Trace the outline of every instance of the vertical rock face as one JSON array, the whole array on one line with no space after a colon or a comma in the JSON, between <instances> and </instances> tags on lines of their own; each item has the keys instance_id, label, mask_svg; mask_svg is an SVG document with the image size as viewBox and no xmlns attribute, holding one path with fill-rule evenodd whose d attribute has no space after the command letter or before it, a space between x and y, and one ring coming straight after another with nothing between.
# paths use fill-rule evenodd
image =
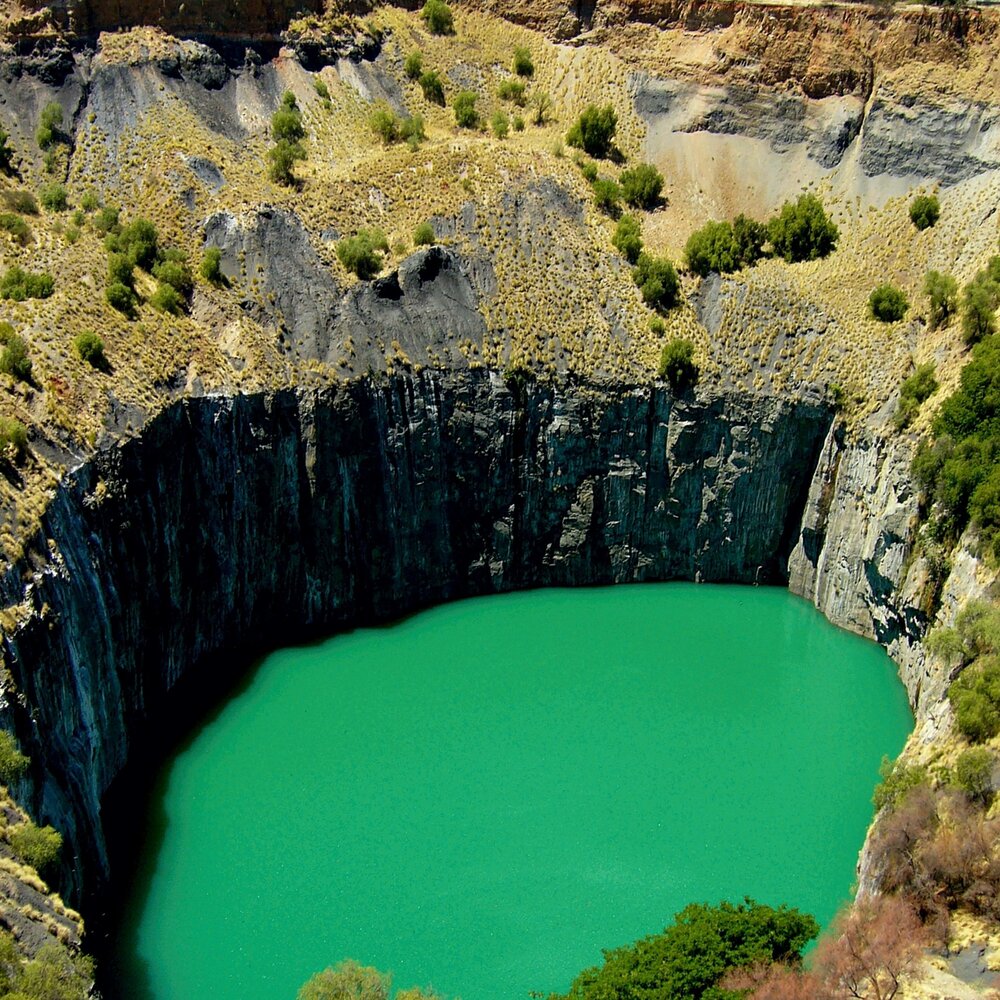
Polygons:
<instances>
[{"instance_id":1,"label":"vertical rock face","mask_svg":"<svg viewBox=\"0 0 1000 1000\"><path fill-rule=\"evenodd\" d=\"M138 438L109 449L71 475L53 498L38 539L1 582L6 605L21 605L20 625L5 641L3 656L9 679L6 710L36 762L33 793L39 813L65 830L92 882L108 876L99 799L127 759L134 735L182 674L216 649L292 641L305 629L381 620L437 601L515 588L679 578L765 582L782 579L831 415L819 407L735 394L677 401L661 388L513 385L479 369L461 374L422 374L322 390L184 400L159 415Z\"/></svg>"}]
</instances>

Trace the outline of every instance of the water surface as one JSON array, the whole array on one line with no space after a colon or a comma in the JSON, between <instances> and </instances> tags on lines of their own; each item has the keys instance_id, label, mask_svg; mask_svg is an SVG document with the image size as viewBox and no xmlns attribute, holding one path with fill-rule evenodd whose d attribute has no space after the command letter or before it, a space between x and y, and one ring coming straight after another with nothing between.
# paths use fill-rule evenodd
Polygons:
<instances>
[{"instance_id":1,"label":"water surface","mask_svg":"<svg viewBox=\"0 0 1000 1000\"><path fill-rule=\"evenodd\" d=\"M166 765L151 814L167 816L163 840L143 863L120 932L115 976L129 997L156 1000L291 1000L308 975L347 956L394 972L396 986L427 985L468 1000L525 998L529 990L565 989L578 970L600 960L600 951L662 928L686 902L752 897L774 904L787 900L827 921L850 892L880 757L897 754L913 721L892 663L877 645L833 628L811 606L780 589L664 584L582 590L550 590L465 601L435 609L383 629L365 630L267 656L248 685Z\"/></svg>"}]
</instances>

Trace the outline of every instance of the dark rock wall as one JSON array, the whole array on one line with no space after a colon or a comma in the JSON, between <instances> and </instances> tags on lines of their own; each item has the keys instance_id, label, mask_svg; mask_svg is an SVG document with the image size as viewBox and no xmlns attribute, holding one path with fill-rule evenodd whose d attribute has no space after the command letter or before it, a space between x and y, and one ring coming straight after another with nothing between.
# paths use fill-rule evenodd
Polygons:
<instances>
[{"instance_id":1,"label":"dark rock wall","mask_svg":"<svg viewBox=\"0 0 1000 1000\"><path fill-rule=\"evenodd\" d=\"M1 581L5 605L21 604L20 625L3 643L7 713L35 763L31 794L38 813L64 830L91 885L108 875L100 811L101 796L124 765L137 732L181 675L217 649L292 642L306 630L382 620L437 601L516 588L678 578L751 582L782 580L831 416L826 410L765 397L719 395L675 401L664 387L506 386L497 373L403 376L317 391L184 399L153 420L141 436L109 449L70 475L55 495L32 550Z\"/></svg>"}]
</instances>

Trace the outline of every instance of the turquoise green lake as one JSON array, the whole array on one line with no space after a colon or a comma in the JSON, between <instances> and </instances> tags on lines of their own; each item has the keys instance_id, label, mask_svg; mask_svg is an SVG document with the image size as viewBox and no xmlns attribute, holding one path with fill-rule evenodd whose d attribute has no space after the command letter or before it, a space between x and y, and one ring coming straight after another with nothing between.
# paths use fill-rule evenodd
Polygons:
<instances>
[{"instance_id":1,"label":"turquoise green lake","mask_svg":"<svg viewBox=\"0 0 1000 1000\"><path fill-rule=\"evenodd\" d=\"M123 996L145 1000L291 1000L309 975L346 957L393 971L395 986L432 985L443 994L471 1000L526 998L529 990L561 990L605 949L659 930L688 902L743 898L799 906L826 922L850 894L881 755L899 752L913 721L893 664L877 645L831 627L810 605L778 588L650 584L596 589L539 591L457 602L380 629L363 630L267 656L249 683L167 763L152 811L166 816L166 831L133 887L114 965Z\"/></svg>"}]
</instances>

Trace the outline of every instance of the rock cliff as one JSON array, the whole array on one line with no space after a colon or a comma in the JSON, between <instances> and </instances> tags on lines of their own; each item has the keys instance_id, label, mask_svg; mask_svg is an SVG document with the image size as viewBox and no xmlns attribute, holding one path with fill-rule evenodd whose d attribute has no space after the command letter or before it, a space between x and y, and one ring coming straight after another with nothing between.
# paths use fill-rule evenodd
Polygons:
<instances>
[{"instance_id":1,"label":"rock cliff","mask_svg":"<svg viewBox=\"0 0 1000 1000\"><path fill-rule=\"evenodd\" d=\"M125 763L138 729L180 677L214 650L283 642L304 630L381 620L440 600L523 587L671 579L778 581L797 533L810 476L832 418L825 409L763 397L724 395L674 400L664 388L520 383L480 369L457 375L429 374L354 382L339 389L188 399L164 411L139 437L110 448L69 475L50 503L42 529L26 556L3 578L4 603L20 605L20 623L4 643L7 712L35 761L34 799L40 813L63 828L92 879L108 875L100 798Z\"/></svg>"}]
</instances>

